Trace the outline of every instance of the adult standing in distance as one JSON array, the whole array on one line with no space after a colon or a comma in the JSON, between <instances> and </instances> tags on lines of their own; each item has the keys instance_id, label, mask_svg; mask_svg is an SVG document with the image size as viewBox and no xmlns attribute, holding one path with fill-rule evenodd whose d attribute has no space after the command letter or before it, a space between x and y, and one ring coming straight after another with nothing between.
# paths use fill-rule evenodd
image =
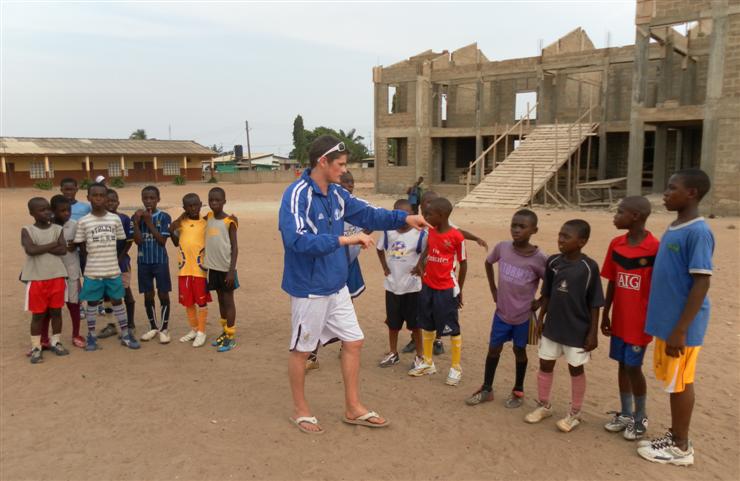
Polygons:
<instances>
[{"instance_id":1,"label":"adult standing in distance","mask_svg":"<svg viewBox=\"0 0 740 481\"><path fill-rule=\"evenodd\" d=\"M359 399L359 377L360 355L364 334L360 328L346 284L348 265L344 245L359 245L366 249L374 244L373 238L361 231L349 237L343 235L344 221L369 230L395 230L407 224L418 229L429 226L422 216L381 209L353 196L339 185L340 177L346 170L348 153L344 144L332 136L325 135L316 139L309 148L310 167L284 191L279 214L279 225L285 250L282 288L291 296L292 326L289 361L289 377L294 404L294 416L290 419L303 433L320 434L325 432L312 414L304 394L305 366L307 357L317 346L338 340L342 342L341 368L345 387L345 407L343 422L370 427L386 427L390 422L364 406Z\"/></svg>"}]
</instances>

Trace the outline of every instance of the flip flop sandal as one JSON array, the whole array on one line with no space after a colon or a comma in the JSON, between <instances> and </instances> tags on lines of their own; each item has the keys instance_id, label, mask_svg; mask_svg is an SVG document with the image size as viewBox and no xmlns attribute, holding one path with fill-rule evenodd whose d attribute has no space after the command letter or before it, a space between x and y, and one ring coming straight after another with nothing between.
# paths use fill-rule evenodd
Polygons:
<instances>
[{"instance_id":1,"label":"flip flop sandal","mask_svg":"<svg viewBox=\"0 0 740 481\"><path fill-rule=\"evenodd\" d=\"M377 413L373 411L369 411L369 412L356 418L352 419L348 418L345 415L342 420L348 424L363 426L373 428L382 428L387 427L391 422L387 420L381 424L374 423L368 420L372 418L380 418L381 416Z\"/></svg>"},{"instance_id":2,"label":"flip flop sandal","mask_svg":"<svg viewBox=\"0 0 740 481\"><path fill-rule=\"evenodd\" d=\"M304 423L308 423L317 426L318 422L316 417L303 416L305 417L292 418L288 418L292 423L297 426L300 431L307 434L316 435L324 434L325 430L321 427L319 431L314 431L307 429L300 424Z\"/></svg>"}]
</instances>

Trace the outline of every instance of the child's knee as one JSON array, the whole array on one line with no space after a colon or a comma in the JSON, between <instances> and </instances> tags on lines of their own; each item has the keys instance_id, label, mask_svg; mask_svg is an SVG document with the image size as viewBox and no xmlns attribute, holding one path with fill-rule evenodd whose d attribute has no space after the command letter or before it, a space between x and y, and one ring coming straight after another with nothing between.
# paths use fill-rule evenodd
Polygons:
<instances>
[{"instance_id":1,"label":"child's knee","mask_svg":"<svg viewBox=\"0 0 740 481\"><path fill-rule=\"evenodd\" d=\"M490 357L499 357L502 351L503 346L501 345L495 345L493 346L489 346L489 348L487 356Z\"/></svg>"},{"instance_id":2,"label":"child's knee","mask_svg":"<svg viewBox=\"0 0 740 481\"><path fill-rule=\"evenodd\" d=\"M571 376L575 377L584 374L585 370L583 365L577 366L573 366L569 364L568 366L569 370Z\"/></svg>"},{"instance_id":3,"label":"child's knee","mask_svg":"<svg viewBox=\"0 0 740 481\"><path fill-rule=\"evenodd\" d=\"M527 361L527 357L526 348L523 347L513 346L513 351L517 362L522 362Z\"/></svg>"},{"instance_id":4,"label":"child's knee","mask_svg":"<svg viewBox=\"0 0 740 481\"><path fill-rule=\"evenodd\" d=\"M155 296L155 295L154 291L148 291L144 293L145 302L150 302L148 303L154 302Z\"/></svg>"},{"instance_id":5,"label":"child's knee","mask_svg":"<svg viewBox=\"0 0 740 481\"><path fill-rule=\"evenodd\" d=\"M540 370L546 373L550 373L554 371L553 370L555 366L555 362L554 360L550 360L540 359Z\"/></svg>"},{"instance_id":6,"label":"child's knee","mask_svg":"<svg viewBox=\"0 0 740 481\"><path fill-rule=\"evenodd\" d=\"M169 294L168 292L158 291L157 293L160 301L163 302L169 302L170 298L169 299Z\"/></svg>"},{"instance_id":7,"label":"child's knee","mask_svg":"<svg viewBox=\"0 0 740 481\"><path fill-rule=\"evenodd\" d=\"M642 376L642 370L641 366L631 366L625 365L624 368L627 374L630 378L634 378Z\"/></svg>"}]
</instances>

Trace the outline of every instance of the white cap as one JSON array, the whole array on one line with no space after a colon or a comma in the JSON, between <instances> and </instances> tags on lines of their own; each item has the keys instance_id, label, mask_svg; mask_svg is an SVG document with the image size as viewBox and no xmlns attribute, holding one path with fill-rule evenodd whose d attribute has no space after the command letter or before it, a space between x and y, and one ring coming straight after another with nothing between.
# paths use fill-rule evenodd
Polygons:
<instances>
[{"instance_id":1,"label":"white cap","mask_svg":"<svg viewBox=\"0 0 740 481\"><path fill-rule=\"evenodd\" d=\"M95 180L96 183L101 183L105 181L105 177L102 175L100 175L96 177Z\"/></svg>"}]
</instances>

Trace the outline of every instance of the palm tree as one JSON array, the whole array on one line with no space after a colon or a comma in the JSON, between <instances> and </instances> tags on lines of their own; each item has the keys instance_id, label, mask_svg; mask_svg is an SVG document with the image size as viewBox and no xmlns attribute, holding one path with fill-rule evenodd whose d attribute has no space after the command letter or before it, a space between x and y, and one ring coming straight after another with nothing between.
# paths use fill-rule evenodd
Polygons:
<instances>
[{"instance_id":1,"label":"palm tree","mask_svg":"<svg viewBox=\"0 0 740 481\"><path fill-rule=\"evenodd\" d=\"M137 140L145 140L147 139L147 135L145 130L143 129L138 129L131 133L131 134L128 139Z\"/></svg>"}]
</instances>

